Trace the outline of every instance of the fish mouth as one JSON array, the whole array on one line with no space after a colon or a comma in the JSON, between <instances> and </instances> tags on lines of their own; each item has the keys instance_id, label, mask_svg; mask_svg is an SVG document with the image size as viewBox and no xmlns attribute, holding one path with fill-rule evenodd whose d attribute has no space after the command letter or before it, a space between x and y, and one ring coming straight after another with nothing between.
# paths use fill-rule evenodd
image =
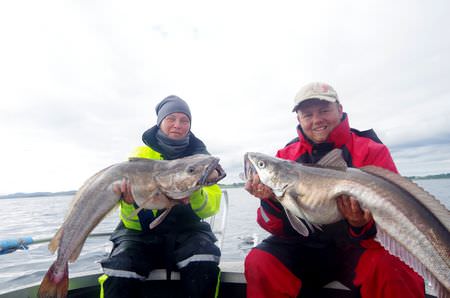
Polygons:
<instances>
[{"instance_id":1,"label":"fish mouth","mask_svg":"<svg viewBox=\"0 0 450 298\"><path fill-rule=\"evenodd\" d=\"M257 175L257 172L254 166L249 157L249 155L247 152L244 157L244 176L243 178L248 181L249 180L251 180L256 173Z\"/></svg>"},{"instance_id":2,"label":"fish mouth","mask_svg":"<svg viewBox=\"0 0 450 298\"><path fill-rule=\"evenodd\" d=\"M219 159L215 159L207 168L202 176L198 182L199 185L206 186L214 185L215 184L221 180L227 175L219 163ZM211 175L215 169L216 172L217 170L218 175Z\"/></svg>"},{"instance_id":3,"label":"fish mouth","mask_svg":"<svg viewBox=\"0 0 450 298\"><path fill-rule=\"evenodd\" d=\"M255 175L259 176L258 182L270 188L277 197L283 196L289 184L282 183L284 184L267 181L264 181L262 173L259 172L257 167L255 164L260 161L254 156L258 154L249 152L244 155L244 172L241 178L245 181L253 181Z\"/></svg>"}]
</instances>

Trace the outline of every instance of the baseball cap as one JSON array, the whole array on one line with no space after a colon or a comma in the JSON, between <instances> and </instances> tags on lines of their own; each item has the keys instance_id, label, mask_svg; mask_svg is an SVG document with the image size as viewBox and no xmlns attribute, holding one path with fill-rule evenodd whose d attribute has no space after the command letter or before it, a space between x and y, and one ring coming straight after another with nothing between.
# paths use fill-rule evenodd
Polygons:
<instances>
[{"instance_id":1,"label":"baseball cap","mask_svg":"<svg viewBox=\"0 0 450 298\"><path fill-rule=\"evenodd\" d=\"M312 82L302 87L296 95L294 99L294 104L293 113L297 110L299 105L303 102L310 99L318 99L327 101L332 102L339 102L338 96L336 92L333 87L326 83L320 82Z\"/></svg>"}]
</instances>

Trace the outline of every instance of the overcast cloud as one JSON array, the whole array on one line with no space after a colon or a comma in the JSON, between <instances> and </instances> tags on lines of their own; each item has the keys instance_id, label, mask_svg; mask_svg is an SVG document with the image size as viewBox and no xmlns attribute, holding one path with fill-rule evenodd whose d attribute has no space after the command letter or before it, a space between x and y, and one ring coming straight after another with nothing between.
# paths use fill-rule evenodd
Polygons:
<instances>
[{"instance_id":1,"label":"overcast cloud","mask_svg":"<svg viewBox=\"0 0 450 298\"><path fill-rule=\"evenodd\" d=\"M291 112L294 96L301 86L312 81L325 81L334 86L349 117L351 126L361 130L373 128L390 149L402 175L424 175L450 172L450 22L448 16L450 5L448 1L132 1L56 1L3 1L0 5L0 136L0 193L75 190L91 175L110 164L125 160L132 149L141 143L141 134L156 122L155 105L167 95L176 94L189 102L193 116L192 131L206 143L210 152L220 158L228 176L224 183L238 182L245 151L257 151L272 154L297 135L295 114Z\"/></svg>"}]
</instances>

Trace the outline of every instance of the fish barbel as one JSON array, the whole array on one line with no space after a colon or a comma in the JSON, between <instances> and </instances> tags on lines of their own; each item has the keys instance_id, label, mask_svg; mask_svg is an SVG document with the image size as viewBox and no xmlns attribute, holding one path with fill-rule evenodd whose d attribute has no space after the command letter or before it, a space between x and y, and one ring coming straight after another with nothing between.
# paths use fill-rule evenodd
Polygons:
<instances>
[{"instance_id":1,"label":"fish barbel","mask_svg":"<svg viewBox=\"0 0 450 298\"><path fill-rule=\"evenodd\" d=\"M360 168L348 168L339 149L334 149L315 165L306 165L257 153L250 152L245 154L244 161L246 179L250 179L257 174L261 182L271 188L282 205L291 224L296 231L305 236L324 225L333 223L343 219L337 207L336 198L343 194L357 199L361 207L370 211L376 223L377 231L375 239L391 254L397 256L425 279L430 281L438 297L450 297L450 211L430 194L411 181L397 174L375 166L367 166Z\"/></svg>"},{"instance_id":2,"label":"fish barbel","mask_svg":"<svg viewBox=\"0 0 450 298\"><path fill-rule=\"evenodd\" d=\"M87 180L77 192L72 202L72 206L62 225L53 238L49 245L49 250L53 253L58 250L57 259L50 267L41 284L38 293L38 297L66 297L68 288L68 262L73 262L78 258L85 241L89 234L97 225L119 202L121 196L114 192L113 185L120 184L123 179L128 180L134 200L139 207L136 213L141 209L166 209L164 213L156 219L163 218L174 205L181 203L183 199L202 187L215 184L225 177L225 173L219 163L219 158L207 155L200 154L174 160L156 160L141 158L133 158L128 161L116 164L102 170ZM215 169L218 174L211 174Z\"/></svg>"}]
</instances>

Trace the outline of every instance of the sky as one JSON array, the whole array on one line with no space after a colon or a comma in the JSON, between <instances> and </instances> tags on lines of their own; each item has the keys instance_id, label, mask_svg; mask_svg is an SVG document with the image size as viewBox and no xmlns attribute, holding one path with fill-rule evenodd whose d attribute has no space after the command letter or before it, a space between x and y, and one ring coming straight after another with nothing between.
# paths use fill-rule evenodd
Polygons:
<instances>
[{"instance_id":1,"label":"sky","mask_svg":"<svg viewBox=\"0 0 450 298\"><path fill-rule=\"evenodd\" d=\"M219 157L228 175L224 183L240 182L239 173L243 171L243 154L249 150L273 155L296 135L297 116L292 111L294 96L303 85L313 81L327 82L335 88L352 127L362 130L373 128L388 147L401 174L406 176L450 173L450 25L448 1L332 1L106 1L1 1L0 8L0 193L76 190L94 173L112 164L125 161L134 147L142 145L141 134L156 123L155 105L165 97L173 94L185 99L191 108L193 133L205 142L211 154Z\"/></svg>"}]
</instances>

